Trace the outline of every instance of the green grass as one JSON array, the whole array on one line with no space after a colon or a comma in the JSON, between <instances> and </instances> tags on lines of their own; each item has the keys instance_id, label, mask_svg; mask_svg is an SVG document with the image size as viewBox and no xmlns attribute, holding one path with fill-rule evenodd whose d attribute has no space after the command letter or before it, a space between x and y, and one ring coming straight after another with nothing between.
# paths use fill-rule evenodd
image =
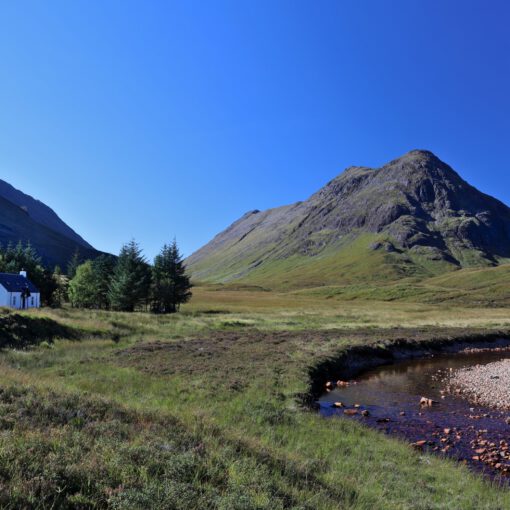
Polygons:
<instances>
[{"instance_id":1,"label":"green grass","mask_svg":"<svg viewBox=\"0 0 510 510\"><path fill-rule=\"evenodd\" d=\"M489 260L479 251L460 246L453 233L447 244L462 267L444 259L439 248L417 245L408 251L387 234L354 232L341 238L322 243L322 239L332 235L330 231L324 230L311 235L309 246L299 248L296 240L287 245L288 253L275 245L257 244L259 232L250 233L249 247L236 243L191 265L190 269L196 277L196 284L213 288L222 285L223 289L272 291L282 293L293 292L319 297L337 298L341 300L410 301L425 303L447 303L470 306L510 306L508 289L510 285L510 264L508 259ZM449 218L447 222L453 232L466 218ZM393 246L392 250L387 250L387 246Z\"/></svg>"},{"instance_id":2,"label":"green grass","mask_svg":"<svg viewBox=\"0 0 510 510\"><path fill-rule=\"evenodd\" d=\"M302 407L303 395L311 392L310 372L354 345L389 344L400 337L414 342L510 328L510 314L507 308L476 308L427 304L329 299L322 295L273 293L248 288L226 289L220 286L196 288L194 300L179 315L163 316L72 310L44 310L23 314L23 321L44 319L79 334L79 338L48 339L45 344L24 350L5 349L0 355L0 501L1 508L77 508L362 509L501 509L510 507L510 493L469 472L466 467L438 457L418 453L404 443L347 420L325 419Z\"/></svg>"},{"instance_id":3,"label":"green grass","mask_svg":"<svg viewBox=\"0 0 510 510\"><path fill-rule=\"evenodd\" d=\"M280 291L284 291L314 287L327 284L343 286L369 282L376 284L392 283L403 278L425 279L455 270L458 266L437 256L439 251L431 248L417 246L411 250L397 249L389 251L384 248L390 244L398 247L397 242L386 234L375 234L360 232L354 232L339 239L323 243L321 239L332 235L332 231L324 230L310 236L308 245L304 248L295 247L293 254L279 251L275 245L256 245L256 233L250 233L250 249L242 249L238 244L234 244L217 253L209 255L204 261L193 263L190 267L195 279L203 283L221 283L254 285ZM466 250L465 257L475 257ZM288 244L288 249L296 243ZM381 244L377 250L373 247Z\"/></svg>"},{"instance_id":4,"label":"green grass","mask_svg":"<svg viewBox=\"0 0 510 510\"><path fill-rule=\"evenodd\" d=\"M453 269L452 264L430 260L419 254L388 252L383 248L373 250L374 245L388 240L386 235L361 233L347 236L325 249L317 251L311 247L314 257L311 253L288 256L273 256L265 261L266 255L252 251L244 257L238 254L235 247L231 248L235 252L230 263L229 253L223 253L212 257L217 257L217 261L208 259L204 282L220 282L248 284L282 291L320 286L325 284L348 285L361 282L383 283L396 281L400 278L433 276ZM200 263L192 267L194 273L201 273ZM259 260L265 260L259 265L250 269L251 264Z\"/></svg>"}]
</instances>

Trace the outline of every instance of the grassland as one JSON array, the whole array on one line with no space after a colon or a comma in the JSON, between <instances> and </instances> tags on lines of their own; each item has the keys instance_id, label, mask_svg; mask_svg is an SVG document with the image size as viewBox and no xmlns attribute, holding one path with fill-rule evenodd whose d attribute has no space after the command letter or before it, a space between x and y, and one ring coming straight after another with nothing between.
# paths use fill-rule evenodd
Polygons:
<instances>
[{"instance_id":1,"label":"grassland","mask_svg":"<svg viewBox=\"0 0 510 510\"><path fill-rule=\"evenodd\" d=\"M0 319L26 325L22 330L40 331L40 335L24 336L15 328L14 340L26 338L25 344L8 343L0 355L0 504L2 508L31 508L312 509L509 509L510 492L474 474L452 461L413 451L408 445L346 420L327 420L302 407L303 395L310 394L312 371L354 345L389 345L400 338L415 342L497 330L510 331L510 309L503 307L478 307L456 304L353 299L317 292L278 294L255 287L196 287L194 299L179 315L160 316L66 309L33 311L21 316L6 314Z\"/></svg>"},{"instance_id":2,"label":"grassland","mask_svg":"<svg viewBox=\"0 0 510 510\"><path fill-rule=\"evenodd\" d=\"M308 246L306 254L298 251L290 256L272 252L274 246L270 250L270 257L258 247L240 252L237 244L208 257L203 261L191 265L192 274L203 281L212 282L242 282L247 284L269 286L274 290L287 291L295 289L310 288L326 284L345 285L352 285L360 282L378 284L391 283L401 278L426 278L456 269L453 264L423 256L418 251L400 250L388 251L382 246L392 239L385 235L359 232L347 235L311 257L309 252L314 250L313 246ZM314 236L310 236L311 243Z\"/></svg>"}]
</instances>

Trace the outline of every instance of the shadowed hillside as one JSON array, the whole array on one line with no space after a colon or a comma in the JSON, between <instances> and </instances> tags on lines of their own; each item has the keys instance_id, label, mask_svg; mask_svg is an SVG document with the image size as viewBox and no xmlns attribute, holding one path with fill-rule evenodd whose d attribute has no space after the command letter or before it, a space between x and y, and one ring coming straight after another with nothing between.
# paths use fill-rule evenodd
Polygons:
<instances>
[{"instance_id":1,"label":"shadowed hillside","mask_svg":"<svg viewBox=\"0 0 510 510\"><path fill-rule=\"evenodd\" d=\"M35 221L61 234L88 249L94 248L80 236L70 227L65 223L60 218L52 209L45 204L22 192L3 180L0 180L0 196L11 202L27 212L30 217Z\"/></svg>"},{"instance_id":2,"label":"shadowed hillside","mask_svg":"<svg viewBox=\"0 0 510 510\"><path fill-rule=\"evenodd\" d=\"M77 249L83 259L89 258L94 259L101 253L93 248L61 220L50 208L38 201L16 190L0 180L0 244L5 247L10 243L15 245L21 240L24 244L30 242L42 259L45 264L52 268L57 264L64 268Z\"/></svg>"}]
</instances>

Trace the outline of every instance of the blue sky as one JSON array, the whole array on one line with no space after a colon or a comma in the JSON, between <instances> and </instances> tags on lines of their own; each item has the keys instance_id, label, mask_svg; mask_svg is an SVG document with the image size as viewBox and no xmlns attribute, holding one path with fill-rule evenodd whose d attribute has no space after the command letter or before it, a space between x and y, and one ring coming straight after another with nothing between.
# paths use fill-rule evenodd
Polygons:
<instances>
[{"instance_id":1,"label":"blue sky","mask_svg":"<svg viewBox=\"0 0 510 510\"><path fill-rule=\"evenodd\" d=\"M430 149L481 190L510 203L510 32L510 3L505 0L306 1L302 0L210 1L31 1L0 2L0 178L51 205L61 217L97 248L117 253L121 243L136 237L151 258L163 243L175 237L188 255L249 209L264 209L304 199L349 165L378 166L414 148Z\"/></svg>"}]
</instances>

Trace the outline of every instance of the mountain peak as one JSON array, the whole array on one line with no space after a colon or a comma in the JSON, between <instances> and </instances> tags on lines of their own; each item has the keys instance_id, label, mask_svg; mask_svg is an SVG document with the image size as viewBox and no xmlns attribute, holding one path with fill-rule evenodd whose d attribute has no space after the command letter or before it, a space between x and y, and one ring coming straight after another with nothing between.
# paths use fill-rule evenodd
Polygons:
<instances>
[{"instance_id":1,"label":"mountain peak","mask_svg":"<svg viewBox=\"0 0 510 510\"><path fill-rule=\"evenodd\" d=\"M435 186L469 187L469 185L447 164L440 159L432 152L425 150L413 150L377 169L381 173L381 177L406 179L409 184L412 182L422 185L426 181Z\"/></svg>"},{"instance_id":2,"label":"mountain peak","mask_svg":"<svg viewBox=\"0 0 510 510\"><path fill-rule=\"evenodd\" d=\"M395 275L415 274L421 272L435 273L454 268L476 265L494 265L510 256L510 209L499 201L480 192L466 182L449 166L428 150L413 150L379 168L350 167L297 207L288 206L272 209L256 215L256 222L251 215L241 219L188 259L188 265L195 278L214 281L245 279L263 284L272 284L271 280L278 281L276 273L289 265L285 272L286 285L292 286L292 277L301 282L309 267L317 267L313 280L317 284L332 284L350 279L358 264L375 257L369 250L368 245L391 247L385 255L377 255L379 263L388 265L387 271ZM374 278L387 273L374 267ZM346 266L340 271L338 264L345 258ZM360 244L367 243L366 251L360 250ZM353 259L346 256L350 251L356 255Z\"/></svg>"},{"instance_id":3,"label":"mountain peak","mask_svg":"<svg viewBox=\"0 0 510 510\"><path fill-rule=\"evenodd\" d=\"M419 157L427 159L434 159L438 160L439 158L431 151L423 149L413 149L408 152L402 156L402 158L411 157Z\"/></svg>"},{"instance_id":4,"label":"mountain peak","mask_svg":"<svg viewBox=\"0 0 510 510\"><path fill-rule=\"evenodd\" d=\"M427 150L416 149L408 152L398 158L391 161L382 167L396 166L398 165L405 166L409 165L423 168L430 167L438 167L452 169L432 152Z\"/></svg>"},{"instance_id":5,"label":"mountain peak","mask_svg":"<svg viewBox=\"0 0 510 510\"><path fill-rule=\"evenodd\" d=\"M31 217L34 221L59 233L70 239L86 249L92 249L92 246L87 242L65 223L52 209L42 202L32 197L15 188L10 184L0 179L0 196L17 206Z\"/></svg>"},{"instance_id":6,"label":"mountain peak","mask_svg":"<svg viewBox=\"0 0 510 510\"><path fill-rule=\"evenodd\" d=\"M373 168L362 166L349 166L328 184L341 181L364 178L371 178L382 171L389 171L395 175L404 173L425 175L436 170L442 170L441 176L436 172L433 176L437 178L448 176L458 178L458 174L454 170L441 160L431 151L419 149L414 149L378 168Z\"/></svg>"}]
</instances>

